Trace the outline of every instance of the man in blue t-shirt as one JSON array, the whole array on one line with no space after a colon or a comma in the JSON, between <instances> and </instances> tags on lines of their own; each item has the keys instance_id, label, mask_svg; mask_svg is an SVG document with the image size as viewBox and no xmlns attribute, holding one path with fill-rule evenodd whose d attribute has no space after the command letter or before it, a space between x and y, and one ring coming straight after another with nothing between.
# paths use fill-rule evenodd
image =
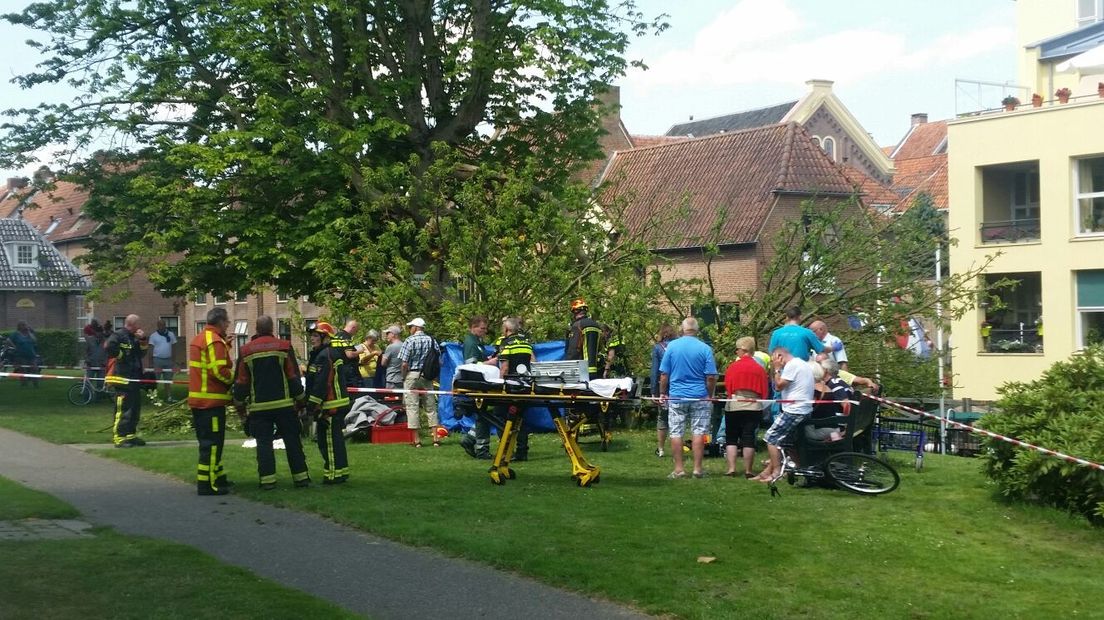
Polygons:
<instances>
[{"instance_id":1,"label":"man in blue t-shirt","mask_svg":"<svg viewBox=\"0 0 1104 620\"><path fill-rule=\"evenodd\" d=\"M702 467L704 448L703 436L708 433L712 408L711 398L715 389L717 371L712 348L698 338L699 325L696 319L689 317L682 321L682 337L672 341L663 356L660 366L660 393L668 407L671 448L674 458L674 469L668 477L672 479L685 478L682 436L688 420L692 435L693 477L704 478Z\"/></svg>"},{"instance_id":2,"label":"man in blue t-shirt","mask_svg":"<svg viewBox=\"0 0 1104 620\"><path fill-rule=\"evenodd\" d=\"M769 345L767 350L772 352L779 347L785 347L791 355L801 360L809 360L811 352L822 353L824 349L824 345L812 330L800 325L801 312L800 308L792 307L786 310L786 323L772 332Z\"/></svg>"}]
</instances>

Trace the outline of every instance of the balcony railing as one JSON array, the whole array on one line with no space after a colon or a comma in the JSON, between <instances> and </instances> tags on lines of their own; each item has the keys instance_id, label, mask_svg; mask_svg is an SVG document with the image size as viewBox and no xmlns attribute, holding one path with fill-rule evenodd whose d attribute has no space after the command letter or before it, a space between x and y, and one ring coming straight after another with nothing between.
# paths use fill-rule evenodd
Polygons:
<instances>
[{"instance_id":1,"label":"balcony railing","mask_svg":"<svg viewBox=\"0 0 1104 620\"><path fill-rule=\"evenodd\" d=\"M1040 219L1021 219L1019 220L983 222L980 227L982 243L1003 243L1040 240Z\"/></svg>"},{"instance_id":2,"label":"balcony railing","mask_svg":"<svg viewBox=\"0 0 1104 620\"><path fill-rule=\"evenodd\" d=\"M984 350L991 353L1043 353L1043 347L1042 337L1035 326L1029 327L1022 323L1017 326L1009 328L994 328L990 330L988 337L984 339Z\"/></svg>"}]
</instances>

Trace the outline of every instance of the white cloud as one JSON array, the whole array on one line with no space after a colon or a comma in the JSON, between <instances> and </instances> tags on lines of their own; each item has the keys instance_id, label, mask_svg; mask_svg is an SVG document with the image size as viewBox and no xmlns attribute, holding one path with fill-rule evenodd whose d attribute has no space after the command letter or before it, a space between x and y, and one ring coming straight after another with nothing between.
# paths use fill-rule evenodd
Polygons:
<instances>
[{"instance_id":1,"label":"white cloud","mask_svg":"<svg viewBox=\"0 0 1104 620\"><path fill-rule=\"evenodd\" d=\"M915 70L960 62L997 49L1010 47L1016 36L1011 28L988 26L946 35L917 48L903 33L870 28L855 28L834 32L818 31L815 25L805 23L785 0L743 0L699 31L688 48L672 50L654 59L644 59L650 69L632 71L625 79L629 85L645 90L668 87L727 86L768 82L794 84L813 78L831 79L841 83L853 83L873 75L889 72Z\"/></svg>"}]
</instances>

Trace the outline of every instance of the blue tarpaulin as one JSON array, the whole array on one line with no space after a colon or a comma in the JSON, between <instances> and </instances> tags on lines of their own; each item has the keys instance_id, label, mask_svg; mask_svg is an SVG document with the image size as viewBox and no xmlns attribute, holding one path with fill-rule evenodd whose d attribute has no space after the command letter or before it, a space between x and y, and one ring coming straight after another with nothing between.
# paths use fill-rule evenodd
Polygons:
<instances>
[{"instance_id":1,"label":"blue tarpaulin","mask_svg":"<svg viewBox=\"0 0 1104 620\"><path fill-rule=\"evenodd\" d=\"M458 343L448 342L442 344L442 353L440 377L440 390L450 391L456 368L463 363L462 346ZM470 429L474 424L474 418L457 418L454 413L453 395L440 395L438 399L438 412L440 423L451 431L460 429L465 430ZM525 414L525 427L533 431L554 431L550 410L544 407L530 407ZM563 340L534 344L534 353L537 361L556 361L563 360L565 345ZM487 346L488 355L493 354L493 347Z\"/></svg>"}]
</instances>

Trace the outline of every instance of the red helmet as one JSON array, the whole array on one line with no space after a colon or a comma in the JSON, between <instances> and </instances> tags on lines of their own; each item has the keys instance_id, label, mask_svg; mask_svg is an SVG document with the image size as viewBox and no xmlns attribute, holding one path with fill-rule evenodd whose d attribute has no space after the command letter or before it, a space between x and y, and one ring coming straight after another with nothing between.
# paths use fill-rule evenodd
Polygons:
<instances>
[{"instance_id":1,"label":"red helmet","mask_svg":"<svg viewBox=\"0 0 1104 620\"><path fill-rule=\"evenodd\" d=\"M587 302L582 298L577 298L571 302L570 307L572 312L588 309Z\"/></svg>"},{"instance_id":2,"label":"red helmet","mask_svg":"<svg viewBox=\"0 0 1104 620\"><path fill-rule=\"evenodd\" d=\"M313 330L327 335L333 337L336 333L335 328L330 324L326 322L317 322L314 327Z\"/></svg>"}]
</instances>

